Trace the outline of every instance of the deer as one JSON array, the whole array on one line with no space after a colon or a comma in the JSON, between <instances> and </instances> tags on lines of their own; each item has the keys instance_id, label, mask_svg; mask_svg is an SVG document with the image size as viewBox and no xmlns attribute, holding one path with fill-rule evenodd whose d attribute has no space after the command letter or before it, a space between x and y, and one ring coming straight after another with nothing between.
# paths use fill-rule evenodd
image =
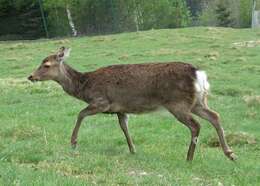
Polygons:
<instances>
[{"instance_id":1,"label":"deer","mask_svg":"<svg viewBox=\"0 0 260 186\"><path fill-rule=\"evenodd\" d=\"M207 99L210 85L208 81L206 72L199 69L191 64L182 62L166 62L154 63L132 64L118 64L100 68L94 71L86 72L80 72L74 69L65 62L69 56L71 48L61 47L56 53L44 58L40 65L28 78L31 82L52 80L60 84L63 89L67 94L85 102L87 106L79 112L71 137L71 146L76 149L79 129L84 118L101 113L108 114L117 114L118 121L126 139L130 153L136 153L134 144L128 130L128 114L139 114L156 111L161 108L167 109L177 120L188 128L191 135L191 139L186 159L188 161L193 161L194 153L200 131L200 123L194 119L193 115L196 115L203 119L207 120L216 130L222 149L226 157L233 161L237 158L227 143L221 123L219 114L208 107Z\"/></svg>"}]
</instances>

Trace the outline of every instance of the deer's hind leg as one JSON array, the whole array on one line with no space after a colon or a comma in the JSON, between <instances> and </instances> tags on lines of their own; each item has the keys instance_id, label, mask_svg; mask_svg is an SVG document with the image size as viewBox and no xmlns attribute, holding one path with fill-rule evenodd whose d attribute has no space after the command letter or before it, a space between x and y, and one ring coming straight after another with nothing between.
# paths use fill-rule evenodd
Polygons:
<instances>
[{"instance_id":1,"label":"deer's hind leg","mask_svg":"<svg viewBox=\"0 0 260 186\"><path fill-rule=\"evenodd\" d=\"M200 130L200 126L199 124L192 116L190 108L190 104L186 103L182 103L176 104L169 104L166 106L165 106L169 112L173 114L178 120L179 121L189 128L191 133L191 141L189 147L189 149L187 155L187 161L192 161L193 159L194 154L197 142L197 139L199 135Z\"/></svg>"},{"instance_id":2,"label":"deer's hind leg","mask_svg":"<svg viewBox=\"0 0 260 186\"><path fill-rule=\"evenodd\" d=\"M229 159L233 160L235 159L235 155L231 149L228 145L225 138L224 131L220 123L220 118L218 113L210 109L209 108L207 104L207 98L205 94L202 100L198 100L194 107L192 109L192 113L193 113L202 118L209 121L213 126L216 130L219 138L220 143L224 153Z\"/></svg>"}]
</instances>

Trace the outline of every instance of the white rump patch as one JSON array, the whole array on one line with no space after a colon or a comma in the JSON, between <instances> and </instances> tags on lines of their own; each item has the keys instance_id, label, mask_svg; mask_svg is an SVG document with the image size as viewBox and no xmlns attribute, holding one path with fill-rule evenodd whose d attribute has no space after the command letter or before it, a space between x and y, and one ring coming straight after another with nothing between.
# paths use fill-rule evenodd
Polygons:
<instances>
[{"instance_id":1,"label":"white rump patch","mask_svg":"<svg viewBox=\"0 0 260 186\"><path fill-rule=\"evenodd\" d=\"M207 76L205 71L196 71L196 76L195 87L198 97L202 102L204 95L206 95L208 93L210 86L207 80Z\"/></svg>"}]
</instances>

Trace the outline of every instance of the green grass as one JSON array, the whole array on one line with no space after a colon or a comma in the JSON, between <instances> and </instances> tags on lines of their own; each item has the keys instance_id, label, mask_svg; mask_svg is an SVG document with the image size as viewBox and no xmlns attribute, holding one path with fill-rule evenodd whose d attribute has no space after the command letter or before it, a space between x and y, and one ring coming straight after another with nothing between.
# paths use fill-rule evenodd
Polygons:
<instances>
[{"instance_id":1,"label":"green grass","mask_svg":"<svg viewBox=\"0 0 260 186\"><path fill-rule=\"evenodd\" d=\"M0 42L0 181L0 185L174 185L259 185L260 181L260 100L260 43L258 39L260 35L260 30L212 28L184 28L186 29L160 30L93 37L70 38L57 40L46 40L10 42ZM175 61L184 61L189 62L207 71L211 85L211 93L209 99L209 105L220 113L225 131L229 134L244 132L255 139L256 143L233 143L232 148L238 156L237 162L232 162L225 157L221 149L210 147L207 142L216 137L216 133L212 126L207 122L198 118L202 126L201 133L193 162L188 164L185 160L190 138L190 131L165 111L142 115L130 115L129 123L130 131L138 152L134 155L129 154L125 139L114 115L98 115L87 118L84 122L79 133L79 147L74 152L70 147L70 137L77 114L86 104L66 95L58 84L51 82L43 82L32 84L25 79L40 63L43 58L55 51L62 45L68 46L72 48L71 56L67 63L81 71L89 71L112 64Z\"/></svg>"}]
</instances>

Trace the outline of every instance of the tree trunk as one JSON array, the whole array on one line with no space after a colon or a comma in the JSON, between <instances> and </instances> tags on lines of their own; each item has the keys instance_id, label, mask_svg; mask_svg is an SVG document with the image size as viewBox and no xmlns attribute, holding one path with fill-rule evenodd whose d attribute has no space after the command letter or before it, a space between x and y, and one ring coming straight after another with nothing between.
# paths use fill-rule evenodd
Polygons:
<instances>
[{"instance_id":1,"label":"tree trunk","mask_svg":"<svg viewBox=\"0 0 260 186\"><path fill-rule=\"evenodd\" d=\"M68 4L66 7L67 15L70 27L71 27L72 32L73 36L77 36L77 31L74 24L71 14Z\"/></svg>"},{"instance_id":2,"label":"tree trunk","mask_svg":"<svg viewBox=\"0 0 260 186\"><path fill-rule=\"evenodd\" d=\"M256 10L257 5L256 7L257 1L255 0L253 0L252 15L252 28L259 28L260 26L260 11L258 10Z\"/></svg>"}]
</instances>

